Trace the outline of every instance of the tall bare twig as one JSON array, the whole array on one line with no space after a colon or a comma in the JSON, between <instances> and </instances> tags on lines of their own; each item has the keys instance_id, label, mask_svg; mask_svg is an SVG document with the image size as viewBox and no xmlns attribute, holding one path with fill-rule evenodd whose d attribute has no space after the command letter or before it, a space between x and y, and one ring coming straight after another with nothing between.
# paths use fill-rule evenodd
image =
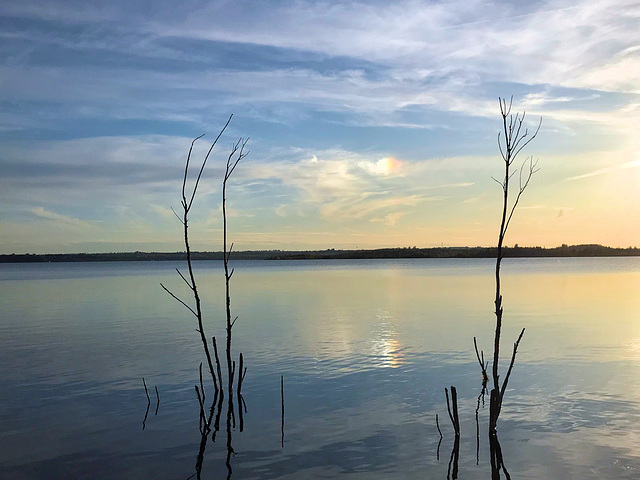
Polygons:
<instances>
[{"instance_id":1,"label":"tall bare twig","mask_svg":"<svg viewBox=\"0 0 640 480\"><path fill-rule=\"evenodd\" d=\"M285 426L285 411L284 390L284 379L282 374L281 376L281 447L284 448Z\"/></svg>"},{"instance_id":2,"label":"tall bare twig","mask_svg":"<svg viewBox=\"0 0 640 480\"><path fill-rule=\"evenodd\" d=\"M231 121L232 114L211 145L199 169L197 177L190 192L188 190L188 180L193 149L195 142L204 136L203 134L195 138L192 142L186 159L181 192L181 196L182 216L181 217L174 211L183 226L184 238L188 271L188 278L178 270L178 274L191 290L196 308L190 306L162 284L161 285L164 290L176 300L184 306L196 317L198 324L197 332L199 332L206 358L208 367L214 386L216 394L219 389L218 382L216 378L215 372L204 329L200 295L198 289L193 269L191 250L188 233L189 223L189 214L197 193L199 184L205 167L210 155L221 136Z\"/></svg>"},{"instance_id":3,"label":"tall bare twig","mask_svg":"<svg viewBox=\"0 0 640 480\"><path fill-rule=\"evenodd\" d=\"M230 285L230 281L234 271L233 269L229 270L229 260L233 247L233 243L227 248L228 243L227 218L227 184L230 178L240 161L248 155L244 148L249 140L240 138L232 147L227 159L225 171L222 184L222 206L223 228L223 262L225 279L226 329L227 336L226 341L226 354L228 377L228 393L232 396L234 375L231 346L232 342L232 329L238 317L235 317L232 321L231 314Z\"/></svg>"},{"instance_id":4,"label":"tall bare twig","mask_svg":"<svg viewBox=\"0 0 640 480\"><path fill-rule=\"evenodd\" d=\"M449 399L449 393L447 388L445 388L445 392L447 405L448 413L453 426L455 435L458 436L460 435L460 428L458 412L457 395L457 391L455 386L451 386L451 405Z\"/></svg>"},{"instance_id":5,"label":"tall bare twig","mask_svg":"<svg viewBox=\"0 0 640 480\"><path fill-rule=\"evenodd\" d=\"M536 162L530 157L523 163L519 170L519 183L515 199L510 201L510 189L513 176L512 166L517 156L537 135L541 126L542 118L532 133L524 126L525 113L511 114L513 96L508 103L505 99L499 98L499 103L502 120L502 130L498 134L498 147L504 163L504 176L502 181L494 180L501 185L503 192L503 199L502 212L498 238L495 273L495 281L496 287L494 305L495 303L496 326L494 338L494 345L492 371L493 389L491 393L490 414L490 431L495 433L497 420L502 406L502 401L513 366L518 345L524 333L524 328L514 346L514 350L509 368L502 385L500 385L499 368L500 343L503 315L503 300L501 290L501 264L504 257L504 240L513 215L522 195L528 186L533 175L538 171ZM487 375L483 363L479 357L483 375ZM478 354L476 344L476 355Z\"/></svg>"}]
</instances>

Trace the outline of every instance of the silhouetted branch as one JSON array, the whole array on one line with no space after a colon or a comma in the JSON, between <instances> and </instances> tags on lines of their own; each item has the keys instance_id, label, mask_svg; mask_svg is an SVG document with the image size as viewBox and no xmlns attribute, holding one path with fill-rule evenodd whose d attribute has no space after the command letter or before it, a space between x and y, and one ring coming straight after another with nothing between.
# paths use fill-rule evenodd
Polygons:
<instances>
[{"instance_id":1,"label":"silhouetted branch","mask_svg":"<svg viewBox=\"0 0 640 480\"><path fill-rule=\"evenodd\" d=\"M190 289L193 290L193 287L189 282L183 275L177 267L176 270L179 275Z\"/></svg>"},{"instance_id":2,"label":"silhouetted branch","mask_svg":"<svg viewBox=\"0 0 640 480\"><path fill-rule=\"evenodd\" d=\"M184 306L197 318L198 324L197 332L199 332L211 377L214 385L214 390L217 394L219 388L217 380L221 380L220 375L216 376L204 329L201 302L193 270L191 251L188 232L188 215L195 199L201 178L209 157L215 146L231 121L232 115L231 115L211 145L200 166L197 177L189 194L187 191L187 187L194 143L205 135L201 135L195 138L191 143L185 164L181 194L182 218L172 209L183 225L184 235L184 241L186 253L188 270L188 278L177 269L178 274L187 285L192 292L195 305L195 309L178 297L162 284L162 288L176 300ZM204 390L201 383L202 393L204 397ZM222 388L221 382L219 387Z\"/></svg>"},{"instance_id":3,"label":"silhouetted branch","mask_svg":"<svg viewBox=\"0 0 640 480\"><path fill-rule=\"evenodd\" d=\"M213 345L215 358L216 366L217 373L220 385L222 386L222 375L220 362L218 354L217 345L215 336L213 336L212 339L212 343Z\"/></svg>"},{"instance_id":4,"label":"silhouetted branch","mask_svg":"<svg viewBox=\"0 0 640 480\"><path fill-rule=\"evenodd\" d=\"M498 145L504 164L504 176L501 184L503 192L503 199L501 220L498 238L495 273L495 281L496 285L494 305L495 303L496 327L495 331L492 369L493 387L491 394L489 432L495 432L496 424L500 411L507 380L515 360L515 351L523 333L518 338L505 381L501 390L499 380L499 368L500 342L503 314L503 298L501 292L501 277L500 273L501 263L504 256L503 248L505 236L516 208L522 195L528 186L532 177L538 170L532 159L527 160L529 167L525 175L526 160L520 169L518 194L510 206L509 198L510 182L516 172L511 172L510 168L518 155L537 135L541 126L542 118L532 135L527 128L522 129L526 113L511 115L513 96L507 105L506 99L499 98L499 103L503 126L502 131L498 135Z\"/></svg>"},{"instance_id":5,"label":"silhouetted branch","mask_svg":"<svg viewBox=\"0 0 640 480\"><path fill-rule=\"evenodd\" d=\"M182 300L174 294L167 288L161 283L161 287L171 296L189 310L193 315L197 317L199 315L193 309Z\"/></svg>"},{"instance_id":6,"label":"silhouetted branch","mask_svg":"<svg viewBox=\"0 0 640 480\"><path fill-rule=\"evenodd\" d=\"M211 405L209 415L206 421L206 428L201 431L201 439L195 467L196 473L187 478L187 480L195 477L200 480L206 447L209 433L212 429L210 428L213 418L214 412L216 405L217 395L214 395L214 400ZM220 404L218 404L217 415L216 417L217 421L212 434L212 441L215 442L215 435L219 428ZM221 389L219 393L223 393Z\"/></svg>"},{"instance_id":7,"label":"silhouetted branch","mask_svg":"<svg viewBox=\"0 0 640 480\"><path fill-rule=\"evenodd\" d=\"M223 237L223 263L225 279L226 331L226 354L228 377L228 387L229 395L232 395L235 364L232 360L232 354L231 350L232 340L232 329L238 319L237 315L232 321L231 310L230 287L230 281L233 274L233 270L229 271L229 260L233 247L233 243L227 248L228 243L227 216L227 200L226 196L227 190L227 183L238 164L248 153L243 152L249 139L243 140L241 137L233 146L227 159L224 177L222 183L222 203ZM242 370L238 375L242 375ZM234 427L235 425L235 415L234 418Z\"/></svg>"},{"instance_id":8,"label":"silhouetted branch","mask_svg":"<svg viewBox=\"0 0 640 480\"><path fill-rule=\"evenodd\" d=\"M206 397L203 384L202 367L202 362L200 362L199 369L199 374L200 388L202 392L202 403L204 404Z\"/></svg>"},{"instance_id":9,"label":"silhouetted branch","mask_svg":"<svg viewBox=\"0 0 640 480\"><path fill-rule=\"evenodd\" d=\"M244 424L243 419L243 404L246 408L246 404L244 404L244 399L241 392L242 386L243 381L246 374L246 368L243 363L243 354L240 352L239 359L238 382L237 393L239 420L239 429L242 433Z\"/></svg>"},{"instance_id":10,"label":"silhouetted branch","mask_svg":"<svg viewBox=\"0 0 640 480\"><path fill-rule=\"evenodd\" d=\"M474 346L477 359L481 368L483 391L486 387L486 384L488 380L488 376L487 372L488 362L485 363L483 351L478 352L477 341L475 336L474 338Z\"/></svg>"},{"instance_id":11,"label":"silhouetted branch","mask_svg":"<svg viewBox=\"0 0 640 480\"><path fill-rule=\"evenodd\" d=\"M490 443L490 452L491 472L491 476L492 480L501 480L500 471L502 470L505 474L506 480L511 480L511 477L505 466L500 444L498 438L497 433L490 433L489 439Z\"/></svg>"},{"instance_id":12,"label":"silhouetted branch","mask_svg":"<svg viewBox=\"0 0 640 480\"><path fill-rule=\"evenodd\" d=\"M284 390L284 384L283 375L281 375L281 447L284 448L285 425L285 411Z\"/></svg>"},{"instance_id":13,"label":"silhouetted branch","mask_svg":"<svg viewBox=\"0 0 640 480\"><path fill-rule=\"evenodd\" d=\"M200 409L199 427L201 434L206 434L208 431L209 425L207 424L207 420L205 415L203 399L200 393L199 389L197 385L194 386L196 393Z\"/></svg>"},{"instance_id":14,"label":"silhouetted branch","mask_svg":"<svg viewBox=\"0 0 640 480\"><path fill-rule=\"evenodd\" d=\"M144 377L142 378L145 391L146 396L149 404L150 402L150 398Z\"/></svg>"},{"instance_id":15,"label":"silhouetted branch","mask_svg":"<svg viewBox=\"0 0 640 480\"><path fill-rule=\"evenodd\" d=\"M148 402L145 413L143 421L143 428L141 429L145 430L146 426L146 421L147 419L150 406L150 398L148 392L148 391L144 377L142 378L145 391Z\"/></svg>"},{"instance_id":16,"label":"silhouetted branch","mask_svg":"<svg viewBox=\"0 0 640 480\"><path fill-rule=\"evenodd\" d=\"M451 454L450 459L448 466L447 479L457 480L458 476L459 450L460 446L460 436L456 435L454 438L454 443Z\"/></svg>"},{"instance_id":17,"label":"silhouetted branch","mask_svg":"<svg viewBox=\"0 0 640 480\"><path fill-rule=\"evenodd\" d=\"M445 392L447 404L448 413L452 423L456 437L460 435L460 429L458 413L457 398L457 392L455 387L451 385L451 405L449 399L449 393L446 387Z\"/></svg>"},{"instance_id":18,"label":"silhouetted branch","mask_svg":"<svg viewBox=\"0 0 640 480\"><path fill-rule=\"evenodd\" d=\"M435 417L436 425L438 432L440 436L439 442L438 442L436 454L437 454L437 460L439 460L439 452L441 444L443 439L443 435L442 433L439 425L438 414L436 413Z\"/></svg>"},{"instance_id":19,"label":"silhouetted branch","mask_svg":"<svg viewBox=\"0 0 640 480\"><path fill-rule=\"evenodd\" d=\"M517 339L514 343L510 364L508 368L507 373L504 379L501 391L500 393L501 397L504 397L510 375L514 365L515 359L517 353L517 349L524 333L526 328L523 328L520 334Z\"/></svg>"},{"instance_id":20,"label":"silhouetted branch","mask_svg":"<svg viewBox=\"0 0 640 480\"><path fill-rule=\"evenodd\" d=\"M219 133L214 141L211 145L204 159L197 177L187 209L188 210L190 209L196 195L198 186L203 172L209 157L218 140L226 129L234 115L230 115L230 116L226 123ZM187 170L185 168L185 176L184 180L186 185L187 174ZM183 189L183 196L184 194L184 187ZM203 136L196 138L197 139L202 137ZM186 197L185 200L186 203Z\"/></svg>"}]
</instances>

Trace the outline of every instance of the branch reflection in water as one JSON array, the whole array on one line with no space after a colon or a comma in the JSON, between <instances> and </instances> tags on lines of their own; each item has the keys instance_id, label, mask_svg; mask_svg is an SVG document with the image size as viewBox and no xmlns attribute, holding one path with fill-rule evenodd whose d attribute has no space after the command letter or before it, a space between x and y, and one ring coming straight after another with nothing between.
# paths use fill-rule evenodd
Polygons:
<instances>
[{"instance_id":1,"label":"branch reflection in water","mask_svg":"<svg viewBox=\"0 0 640 480\"><path fill-rule=\"evenodd\" d=\"M505 466L501 448L496 432L490 432L489 437L491 465L491 480L501 480L501 476L500 471L503 470L506 480L511 480L511 477Z\"/></svg>"},{"instance_id":2,"label":"branch reflection in water","mask_svg":"<svg viewBox=\"0 0 640 480\"><path fill-rule=\"evenodd\" d=\"M455 435L454 442L448 466L447 475L447 480L451 479L456 480L458 477L459 450L460 446L460 435Z\"/></svg>"},{"instance_id":3,"label":"branch reflection in water","mask_svg":"<svg viewBox=\"0 0 640 480\"><path fill-rule=\"evenodd\" d=\"M451 422L454 429L454 443L448 466L447 475L447 480L451 479L455 480L458 476L459 450L460 444L460 428L457 398L457 390L455 386L451 386L451 402L450 402L448 389L445 387L445 393L448 411Z\"/></svg>"},{"instance_id":4,"label":"branch reflection in water","mask_svg":"<svg viewBox=\"0 0 640 480\"><path fill-rule=\"evenodd\" d=\"M142 378L146 396L147 400L147 405L144 417L142 424L142 430L145 430L149 411L151 403L150 397L148 391L144 377ZM157 417L160 402L159 397L157 386L155 386L155 389L157 402L154 416L155 414Z\"/></svg>"},{"instance_id":5,"label":"branch reflection in water","mask_svg":"<svg viewBox=\"0 0 640 480\"><path fill-rule=\"evenodd\" d=\"M204 392L201 396L198 386L195 386L196 394L198 399L200 411L199 416L199 425L201 438L195 468L196 472L187 479L196 478L200 480L209 436L211 436L211 441L215 443L217 434L220 429L220 420L222 415L224 403L224 390L215 391L208 415L204 415ZM233 471L230 459L236 454L232 444L232 431L236 429L236 418L234 401L232 393L228 395L226 406L226 452L225 465L227 469L227 479L231 478ZM238 426L241 433L244 428L244 414L248 412L246 402L241 392L242 384L246 374L247 368L241 369L244 365L243 355L240 354L238 381L238 385L236 393L238 405ZM235 370L235 360L232 364L232 375Z\"/></svg>"},{"instance_id":6,"label":"branch reflection in water","mask_svg":"<svg viewBox=\"0 0 640 480\"><path fill-rule=\"evenodd\" d=\"M458 399L456 387L451 386L451 399L449 396L449 390L445 387L445 393L447 408L454 432L454 441L447 468L447 480L454 480L458 479L460 446L460 424L458 410ZM511 477L505 465L502 450L496 431L489 430L489 448L490 454L491 476L491 480L502 480L502 472L506 480L511 480ZM485 402L484 398L487 391L487 377L484 373L483 368L483 378L481 391L476 400L475 418L476 424L476 465L479 465L480 440L479 411L481 404L484 409ZM438 461L440 458L439 453L441 444L443 439L443 435L439 425L438 416L436 413L436 425L440 438L437 446L436 455ZM477 357L481 365L486 367L481 354Z\"/></svg>"},{"instance_id":7,"label":"branch reflection in water","mask_svg":"<svg viewBox=\"0 0 640 480\"><path fill-rule=\"evenodd\" d=\"M222 415L224 404L224 394L222 389L219 394L216 392L210 407L208 416L201 422L200 428L201 438L195 468L195 473L188 477L187 480L195 477L200 480L201 478L207 444L210 436L213 444L216 440L216 436L220 429L220 422ZM232 394L227 397L226 410L226 451L225 465L227 469L227 479L231 478L233 471L231 463L231 459L235 454L232 444L232 431L236 428L235 415L235 408ZM246 412L246 404L241 394L238 395L240 405L238 411L238 418L241 426L243 423L243 417Z\"/></svg>"}]
</instances>

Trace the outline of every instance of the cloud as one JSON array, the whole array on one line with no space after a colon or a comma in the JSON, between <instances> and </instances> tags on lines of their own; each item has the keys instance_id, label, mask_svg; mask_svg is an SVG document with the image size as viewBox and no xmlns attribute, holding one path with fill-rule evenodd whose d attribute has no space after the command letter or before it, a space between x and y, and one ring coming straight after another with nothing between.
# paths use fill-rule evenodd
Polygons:
<instances>
[{"instance_id":1,"label":"cloud","mask_svg":"<svg viewBox=\"0 0 640 480\"><path fill-rule=\"evenodd\" d=\"M382 223L388 226L395 226L399 220L407 214L404 212L395 212L387 214L384 218L377 218L371 219L371 222L376 223Z\"/></svg>"},{"instance_id":2,"label":"cloud","mask_svg":"<svg viewBox=\"0 0 640 480\"><path fill-rule=\"evenodd\" d=\"M155 212L163 218L165 219L176 218L176 213L170 208L160 205L152 204L151 207Z\"/></svg>"},{"instance_id":3,"label":"cloud","mask_svg":"<svg viewBox=\"0 0 640 480\"><path fill-rule=\"evenodd\" d=\"M386 157L374 162L361 162L359 166L364 170L369 172L374 175L378 175L387 176L397 174L402 170L403 164L401 161L393 157Z\"/></svg>"},{"instance_id":4,"label":"cloud","mask_svg":"<svg viewBox=\"0 0 640 480\"><path fill-rule=\"evenodd\" d=\"M460 194L454 194L475 185L473 181L446 181L447 179L456 180L464 170L461 166L462 159L427 159L419 161L399 160L391 155L371 156L344 150L294 150L287 153L283 152L283 160L271 159L267 162L248 163L241 174L242 182L266 182L270 184L269 192L281 192L274 200L273 212L280 217L307 217L330 222L342 222L351 220L378 221L381 215L388 225L397 222L403 215L424 205L437 203ZM485 168L475 159L467 162L474 165L471 170ZM426 195L430 191L438 191L437 194ZM268 203L270 199L262 199L263 203ZM282 194L288 201L284 204Z\"/></svg>"},{"instance_id":5,"label":"cloud","mask_svg":"<svg viewBox=\"0 0 640 480\"><path fill-rule=\"evenodd\" d=\"M90 226L90 223L80 220L76 218L60 214L47 210L42 207L36 207L31 209L30 208L30 212L37 217L53 221L53 222L68 225L85 227Z\"/></svg>"},{"instance_id":6,"label":"cloud","mask_svg":"<svg viewBox=\"0 0 640 480\"><path fill-rule=\"evenodd\" d=\"M600 168L587 173L579 175L566 178L564 181L573 181L598 176L625 169L640 167L640 160L636 160L608 167Z\"/></svg>"},{"instance_id":7,"label":"cloud","mask_svg":"<svg viewBox=\"0 0 640 480\"><path fill-rule=\"evenodd\" d=\"M125 119L144 118L207 122L207 107L266 104L279 104L283 115L299 115L300 109L286 109L285 104L300 104L325 111L367 113L367 121L382 125L424 125L388 114L414 104L438 110L484 116L495 115L495 103L486 86L492 82L528 85L531 89L543 85L637 93L639 52L635 35L640 8L635 1L605 0L576 2L558 1L526 5L508 2L458 1L443 3L409 0L389 4L352 2L328 5L324 2L268 3L251 2L172 5L155 8L151 14L121 2L90 9L78 3L78 13L66 3L30 2L29 6L4 6L6 14L43 21L50 28L11 31L11 39L17 35L40 51L50 49L59 62L34 61L27 58L2 65L4 98L64 102L75 114Z\"/></svg>"}]
</instances>

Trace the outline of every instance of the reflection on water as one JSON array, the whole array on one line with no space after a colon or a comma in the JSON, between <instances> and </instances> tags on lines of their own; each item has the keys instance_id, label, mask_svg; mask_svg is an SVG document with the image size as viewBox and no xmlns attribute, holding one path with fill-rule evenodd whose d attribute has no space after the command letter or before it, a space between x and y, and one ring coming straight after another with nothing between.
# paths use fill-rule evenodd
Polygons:
<instances>
[{"instance_id":1,"label":"reflection on water","mask_svg":"<svg viewBox=\"0 0 640 480\"><path fill-rule=\"evenodd\" d=\"M442 479L455 474L462 479L486 479L494 461L516 478L581 478L640 479L640 439L635 433L640 420L640 365L637 346L640 333L640 259L506 259L505 264L505 338L516 338L520 325L527 328L509 386L509 406L501 414L499 451L484 434L477 440L475 431L487 432L487 415L480 399L477 425L479 374L472 339L478 331L478 345L492 344L492 261L471 260L284 262L243 263L234 276L236 314L243 320L234 327L235 350L250 353L251 371L241 391L250 407L241 422L239 397L233 395L233 414L228 414L226 397L219 417L208 396L205 416L212 429L205 438L199 430L200 408L192 386L199 382L194 366L202 360L201 346L194 339L192 319L165 297L158 284L173 273L172 263L0 265L0 381L4 387L0 407L0 478L52 479L81 478L185 478L193 473L204 478L265 479L290 478ZM225 303L218 262L197 263L209 335L225 336L220 312ZM456 444L450 425L443 425L442 385L457 386L461 434L455 456L448 454ZM282 435L281 374L286 377L286 443ZM140 424L148 403L140 378L146 379L152 401L143 432ZM440 437L433 418L440 412L442 434L441 459L435 458ZM163 403L157 415L153 415L156 385Z\"/></svg>"},{"instance_id":2,"label":"reflection on water","mask_svg":"<svg viewBox=\"0 0 640 480\"><path fill-rule=\"evenodd\" d=\"M395 329L393 319L389 313L385 312L380 312L375 316L381 322L374 326L373 336L370 341L370 356L369 361L371 365L378 367L389 367L394 368L403 365L403 355L402 346L398 338L398 333Z\"/></svg>"},{"instance_id":3,"label":"reflection on water","mask_svg":"<svg viewBox=\"0 0 640 480\"><path fill-rule=\"evenodd\" d=\"M490 453L491 465L491 476L492 480L502 480L501 472L504 473L506 480L511 480L511 477L505 465L501 446L496 432L489 434Z\"/></svg>"}]
</instances>

